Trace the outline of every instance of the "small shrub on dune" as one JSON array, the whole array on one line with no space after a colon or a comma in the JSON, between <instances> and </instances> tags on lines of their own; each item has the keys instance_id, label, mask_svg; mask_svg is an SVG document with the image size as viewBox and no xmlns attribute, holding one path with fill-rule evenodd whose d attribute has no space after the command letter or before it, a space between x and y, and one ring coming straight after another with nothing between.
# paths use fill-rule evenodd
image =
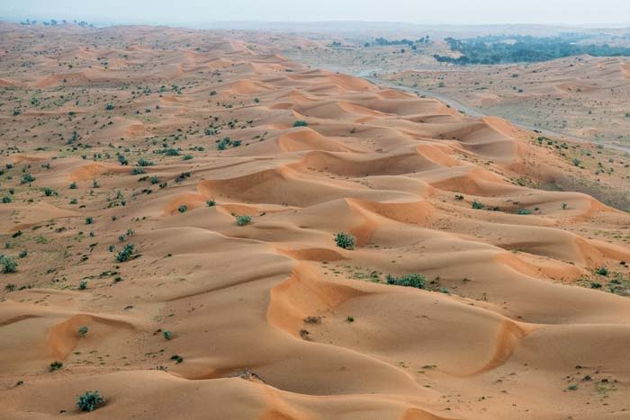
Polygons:
<instances>
[{"instance_id":1,"label":"small shrub on dune","mask_svg":"<svg viewBox=\"0 0 630 420\"><path fill-rule=\"evenodd\" d=\"M49 187L44 187L43 189L44 195L48 197L58 195L56 191Z\"/></svg>"},{"instance_id":2,"label":"small shrub on dune","mask_svg":"<svg viewBox=\"0 0 630 420\"><path fill-rule=\"evenodd\" d=\"M353 235L341 232L336 234L334 239L337 246L344 249L353 250L355 247L356 240L354 236Z\"/></svg>"},{"instance_id":3,"label":"small shrub on dune","mask_svg":"<svg viewBox=\"0 0 630 420\"><path fill-rule=\"evenodd\" d=\"M206 203L208 207L212 207L216 206L216 204L215 200L210 200L206 201Z\"/></svg>"},{"instance_id":4,"label":"small shrub on dune","mask_svg":"<svg viewBox=\"0 0 630 420\"><path fill-rule=\"evenodd\" d=\"M182 205L178 207L178 211L181 213L185 213L188 209L187 205Z\"/></svg>"},{"instance_id":5,"label":"small shrub on dune","mask_svg":"<svg viewBox=\"0 0 630 420\"><path fill-rule=\"evenodd\" d=\"M78 335L81 337L85 337L87 334L89 330L90 329L86 326L81 326L77 331Z\"/></svg>"},{"instance_id":6,"label":"small shrub on dune","mask_svg":"<svg viewBox=\"0 0 630 420\"><path fill-rule=\"evenodd\" d=\"M482 203L475 200L474 200L471 205L472 208L475 209L484 209L485 207L486 206Z\"/></svg>"},{"instance_id":7,"label":"small shrub on dune","mask_svg":"<svg viewBox=\"0 0 630 420\"><path fill-rule=\"evenodd\" d=\"M400 277L396 277L389 275L387 277L387 283L391 285L395 285L407 287L412 287L420 289L425 289L426 285L426 281L425 277L419 274L409 274Z\"/></svg>"},{"instance_id":8,"label":"small shrub on dune","mask_svg":"<svg viewBox=\"0 0 630 420\"><path fill-rule=\"evenodd\" d=\"M308 126L308 123L306 121L302 120L297 120L293 123L293 127L304 127Z\"/></svg>"},{"instance_id":9,"label":"small shrub on dune","mask_svg":"<svg viewBox=\"0 0 630 420\"><path fill-rule=\"evenodd\" d=\"M243 226L247 225L252 222L250 221L252 220L251 216L245 215L238 215L240 216L236 216L236 224L239 226Z\"/></svg>"},{"instance_id":10,"label":"small shrub on dune","mask_svg":"<svg viewBox=\"0 0 630 420\"><path fill-rule=\"evenodd\" d=\"M528 215L532 214L532 211L528 209L519 209L518 211L517 209L517 214L520 215Z\"/></svg>"},{"instance_id":11,"label":"small shrub on dune","mask_svg":"<svg viewBox=\"0 0 630 420\"><path fill-rule=\"evenodd\" d=\"M61 369L63 367L63 363L57 361L53 361L49 366L48 370L51 372Z\"/></svg>"},{"instance_id":12,"label":"small shrub on dune","mask_svg":"<svg viewBox=\"0 0 630 420\"><path fill-rule=\"evenodd\" d=\"M23 175L21 180L21 184L25 184L33 182L36 178L29 173Z\"/></svg>"},{"instance_id":13,"label":"small shrub on dune","mask_svg":"<svg viewBox=\"0 0 630 420\"><path fill-rule=\"evenodd\" d=\"M0 254L0 273L13 273L17 271L17 266L18 266L17 262L10 257L3 254Z\"/></svg>"},{"instance_id":14,"label":"small shrub on dune","mask_svg":"<svg viewBox=\"0 0 630 420\"><path fill-rule=\"evenodd\" d=\"M82 411L89 412L93 411L105 403L105 399L100 395L99 391L88 391L78 396L76 406Z\"/></svg>"},{"instance_id":15,"label":"small shrub on dune","mask_svg":"<svg viewBox=\"0 0 630 420\"><path fill-rule=\"evenodd\" d=\"M134 252L134 245L132 244L126 244L124 248L117 254L116 259L119 262L125 262L129 260L132 256Z\"/></svg>"},{"instance_id":16,"label":"small shrub on dune","mask_svg":"<svg viewBox=\"0 0 630 420\"><path fill-rule=\"evenodd\" d=\"M596 269L596 274L603 276L608 276L609 272L607 268L605 267L600 267Z\"/></svg>"},{"instance_id":17,"label":"small shrub on dune","mask_svg":"<svg viewBox=\"0 0 630 420\"><path fill-rule=\"evenodd\" d=\"M153 166L154 164L154 163L144 158L140 158L137 163L139 167L140 166L142 167Z\"/></svg>"},{"instance_id":18,"label":"small shrub on dune","mask_svg":"<svg viewBox=\"0 0 630 420\"><path fill-rule=\"evenodd\" d=\"M12 198L9 196L4 196L2 199L2 203L7 204L12 202Z\"/></svg>"}]
</instances>

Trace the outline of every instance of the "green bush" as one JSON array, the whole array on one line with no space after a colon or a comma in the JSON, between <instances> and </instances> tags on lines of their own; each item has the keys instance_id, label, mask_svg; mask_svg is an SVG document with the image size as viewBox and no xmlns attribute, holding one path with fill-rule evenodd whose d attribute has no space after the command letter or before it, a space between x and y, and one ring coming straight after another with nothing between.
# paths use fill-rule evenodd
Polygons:
<instances>
[{"instance_id":1,"label":"green bush","mask_svg":"<svg viewBox=\"0 0 630 420\"><path fill-rule=\"evenodd\" d=\"M238 226L244 226L250 223L252 219L251 216L245 215L239 215L237 216L236 217L236 222Z\"/></svg>"},{"instance_id":2,"label":"green bush","mask_svg":"<svg viewBox=\"0 0 630 420\"><path fill-rule=\"evenodd\" d=\"M178 207L178 211L181 213L185 213L188 209L187 205L182 205Z\"/></svg>"},{"instance_id":3,"label":"green bush","mask_svg":"<svg viewBox=\"0 0 630 420\"><path fill-rule=\"evenodd\" d=\"M2 198L2 203L6 203L4 204L10 203L12 202L12 198L10 196L6 196Z\"/></svg>"},{"instance_id":4,"label":"green bush","mask_svg":"<svg viewBox=\"0 0 630 420\"><path fill-rule=\"evenodd\" d=\"M481 209L485 208L485 205L482 203L475 200L474 200L471 205L472 208L475 209Z\"/></svg>"},{"instance_id":5,"label":"green bush","mask_svg":"<svg viewBox=\"0 0 630 420\"><path fill-rule=\"evenodd\" d=\"M605 267L600 267L598 268L597 268L596 272L598 275L607 276L608 276L609 272L607 268Z\"/></svg>"},{"instance_id":6,"label":"green bush","mask_svg":"<svg viewBox=\"0 0 630 420\"><path fill-rule=\"evenodd\" d=\"M297 120L293 123L293 127L304 127L308 126L308 122L307 122L303 120Z\"/></svg>"},{"instance_id":7,"label":"green bush","mask_svg":"<svg viewBox=\"0 0 630 420\"><path fill-rule=\"evenodd\" d=\"M522 215L527 215L532 214L532 211L528 209L519 209L518 211L517 209L517 214Z\"/></svg>"},{"instance_id":8,"label":"green bush","mask_svg":"<svg viewBox=\"0 0 630 420\"><path fill-rule=\"evenodd\" d=\"M31 182L35 181L36 178L34 177L29 173L23 175L21 180L21 184L31 183Z\"/></svg>"},{"instance_id":9,"label":"green bush","mask_svg":"<svg viewBox=\"0 0 630 420\"><path fill-rule=\"evenodd\" d=\"M51 196L58 195L56 191L49 187L44 187L43 190L45 196Z\"/></svg>"},{"instance_id":10,"label":"green bush","mask_svg":"<svg viewBox=\"0 0 630 420\"><path fill-rule=\"evenodd\" d=\"M210 207L214 207L216 204L215 200L209 200L207 201L206 202L207 206Z\"/></svg>"},{"instance_id":11,"label":"green bush","mask_svg":"<svg viewBox=\"0 0 630 420\"><path fill-rule=\"evenodd\" d=\"M126 244L122 250L117 254L116 259L119 262L124 262L129 260L133 254L134 252L134 245L132 244Z\"/></svg>"},{"instance_id":12,"label":"green bush","mask_svg":"<svg viewBox=\"0 0 630 420\"><path fill-rule=\"evenodd\" d=\"M51 372L61 369L63 367L63 363L56 361L51 362L48 369L50 373Z\"/></svg>"},{"instance_id":13,"label":"green bush","mask_svg":"<svg viewBox=\"0 0 630 420\"><path fill-rule=\"evenodd\" d=\"M114 105L110 103L108 103L107 105L106 103L105 109L108 110L112 110L114 109Z\"/></svg>"},{"instance_id":14,"label":"green bush","mask_svg":"<svg viewBox=\"0 0 630 420\"><path fill-rule=\"evenodd\" d=\"M425 277L419 274L410 274L399 277L395 277L390 275L387 276L387 283L393 285L408 287L412 287L420 289L425 289L426 285L426 281Z\"/></svg>"},{"instance_id":15,"label":"green bush","mask_svg":"<svg viewBox=\"0 0 630 420\"><path fill-rule=\"evenodd\" d=\"M344 249L353 250L355 247L356 240L354 236L353 235L341 232L336 234L334 239L337 246Z\"/></svg>"},{"instance_id":16,"label":"green bush","mask_svg":"<svg viewBox=\"0 0 630 420\"><path fill-rule=\"evenodd\" d=\"M77 331L80 337L85 337L87 334L89 330L90 329L86 326L81 326Z\"/></svg>"},{"instance_id":17,"label":"green bush","mask_svg":"<svg viewBox=\"0 0 630 420\"><path fill-rule=\"evenodd\" d=\"M93 411L105 403L105 399L100 395L99 391L88 391L79 396L78 395L76 406L82 411L90 412Z\"/></svg>"},{"instance_id":18,"label":"green bush","mask_svg":"<svg viewBox=\"0 0 630 420\"><path fill-rule=\"evenodd\" d=\"M18 266L17 262L10 257L2 254L0 254L0 273L13 273L17 271L17 266Z\"/></svg>"}]
</instances>

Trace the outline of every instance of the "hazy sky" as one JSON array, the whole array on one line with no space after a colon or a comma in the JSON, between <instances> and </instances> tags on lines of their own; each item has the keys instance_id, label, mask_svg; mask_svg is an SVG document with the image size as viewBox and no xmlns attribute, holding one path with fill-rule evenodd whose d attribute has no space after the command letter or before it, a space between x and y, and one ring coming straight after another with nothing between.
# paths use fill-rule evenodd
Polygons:
<instances>
[{"instance_id":1,"label":"hazy sky","mask_svg":"<svg viewBox=\"0 0 630 420\"><path fill-rule=\"evenodd\" d=\"M630 0L0 0L0 18L71 19L83 19L96 22L140 23L193 25L220 20L302 21L347 20L411 22L432 24L439 23L470 24L507 23L575 24L630 23Z\"/></svg>"}]
</instances>

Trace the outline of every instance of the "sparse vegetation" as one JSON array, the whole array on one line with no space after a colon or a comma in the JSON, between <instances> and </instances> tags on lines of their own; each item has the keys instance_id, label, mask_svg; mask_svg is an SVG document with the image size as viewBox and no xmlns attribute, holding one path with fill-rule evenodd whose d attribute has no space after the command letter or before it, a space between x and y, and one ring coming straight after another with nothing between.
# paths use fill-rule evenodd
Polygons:
<instances>
[{"instance_id":1,"label":"sparse vegetation","mask_svg":"<svg viewBox=\"0 0 630 420\"><path fill-rule=\"evenodd\" d=\"M48 368L49 372L53 372L62 368L64 364L58 361L53 361L49 366Z\"/></svg>"},{"instance_id":2,"label":"sparse vegetation","mask_svg":"<svg viewBox=\"0 0 630 420\"><path fill-rule=\"evenodd\" d=\"M419 274L410 274L399 277L395 277L389 274L386 279L387 284L408 287L412 287L420 289L426 289L426 281L425 277Z\"/></svg>"},{"instance_id":3,"label":"sparse vegetation","mask_svg":"<svg viewBox=\"0 0 630 420\"><path fill-rule=\"evenodd\" d=\"M82 411L87 412L91 412L95 410L101 406L105 404L105 399L100 395L99 391L95 390L96 391L88 391L78 396L76 406Z\"/></svg>"},{"instance_id":4,"label":"sparse vegetation","mask_svg":"<svg viewBox=\"0 0 630 420\"><path fill-rule=\"evenodd\" d=\"M13 273L17 271L18 264L17 263L14 259L10 257L3 254L0 254L0 272L3 273Z\"/></svg>"},{"instance_id":5,"label":"sparse vegetation","mask_svg":"<svg viewBox=\"0 0 630 420\"><path fill-rule=\"evenodd\" d=\"M129 243L124 246L124 248L117 254L116 259L119 262L125 262L129 260L132 256L134 252L134 245Z\"/></svg>"},{"instance_id":6,"label":"sparse vegetation","mask_svg":"<svg viewBox=\"0 0 630 420\"><path fill-rule=\"evenodd\" d=\"M86 326L81 326L77 331L78 335L81 337L85 337L87 334L89 330L90 329Z\"/></svg>"},{"instance_id":7,"label":"sparse vegetation","mask_svg":"<svg viewBox=\"0 0 630 420\"><path fill-rule=\"evenodd\" d=\"M355 249L356 239L353 235L346 233L341 232L336 234L334 238L336 245L341 248L349 250Z\"/></svg>"},{"instance_id":8,"label":"sparse vegetation","mask_svg":"<svg viewBox=\"0 0 630 420\"><path fill-rule=\"evenodd\" d=\"M251 216L245 215L237 215L236 218L236 224L239 226L244 226L249 224L252 220Z\"/></svg>"}]
</instances>

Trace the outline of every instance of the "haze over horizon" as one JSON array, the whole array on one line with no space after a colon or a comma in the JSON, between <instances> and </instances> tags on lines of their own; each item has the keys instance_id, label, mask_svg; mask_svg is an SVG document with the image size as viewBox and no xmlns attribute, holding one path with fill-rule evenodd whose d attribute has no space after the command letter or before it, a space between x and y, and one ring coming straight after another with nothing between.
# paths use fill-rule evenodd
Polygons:
<instances>
[{"instance_id":1,"label":"haze over horizon","mask_svg":"<svg viewBox=\"0 0 630 420\"><path fill-rule=\"evenodd\" d=\"M533 0L526 2L504 2L497 0L483 0L475 2L464 0L452 0L447 3L406 0L395 0L377 3L358 0L335 1L331 0L320 0L314 7L312 3L297 3L291 0L256 1L252 0L233 0L229 3L223 2L196 0L185 0L175 3L163 0L150 1L146 0L133 1L113 0L106 2L70 0L23 0L18 3L4 0L0 3L0 18L13 20L30 19L44 20L49 19L87 20L99 24L110 23L133 24L164 24L188 26L201 26L217 21L287 22L354 21L429 24L482 25L495 24L595 25L618 25L630 24L630 3L619 0L602 0L598 2L561 0L554 2L542 0Z\"/></svg>"}]
</instances>

